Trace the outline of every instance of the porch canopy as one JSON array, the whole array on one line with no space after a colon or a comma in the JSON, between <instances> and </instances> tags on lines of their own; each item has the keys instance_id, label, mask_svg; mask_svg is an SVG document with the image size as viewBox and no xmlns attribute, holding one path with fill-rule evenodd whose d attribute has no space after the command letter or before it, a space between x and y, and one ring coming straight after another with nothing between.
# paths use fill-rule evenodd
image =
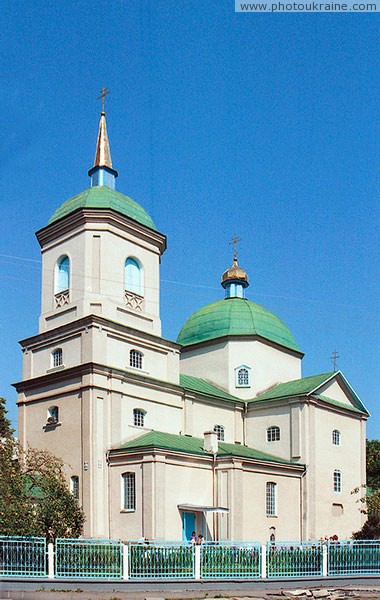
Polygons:
<instances>
[{"instance_id":1,"label":"porch canopy","mask_svg":"<svg viewBox=\"0 0 380 600\"><path fill-rule=\"evenodd\" d=\"M231 510L230 509L225 507L211 506L207 506L191 504L179 504L178 507L179 510L188 511L198 512L202 512L207 513L205 512L216 513L227 513Z\"/></svg>"}]
</instances>

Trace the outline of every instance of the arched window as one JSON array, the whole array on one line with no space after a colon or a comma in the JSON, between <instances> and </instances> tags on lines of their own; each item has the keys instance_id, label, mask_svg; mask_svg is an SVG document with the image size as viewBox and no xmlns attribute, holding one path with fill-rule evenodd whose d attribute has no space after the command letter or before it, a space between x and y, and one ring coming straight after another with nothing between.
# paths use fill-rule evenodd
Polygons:
<instances>
[{"instance_id":1,"label":"arched window","mask_svg":"<svg viewBox=\"0 0 380 600\"><path fill-rule=\"evenodd\" d=\"M53 406L48 409L47 420L48 424L54 424L58 423L59 419L59 410L57 406Z\"/></svg>"},{"instance_id":2,"label":"arched window","mask_svg":"<svg viewBox=\"0 0 380 600\"><path fill-rule=\"evenodd\" d=\"M70 261L68 256L65 255L60 257L56 264L55 281L55 294L60 293L69 289L70 283Z\"/></svg>"},{"instance_id":3,"label":"arched window","mask_svg":"<svg viewBox=\"0 0 380 600\"><path fill-rule=\"evenodd\" d=\"M125 510L131 511L136 509L136 500L135 477L135 473L130 472L122 474L122 509Z\"/></svg>"},{"instance_id":4,"label":"arched window","mask_svg":"<svg viewBox=\"0 0 380 600\"><path fill-rule=\"evenodd\" d=\"M273 482L266 482L266 516L277 516L277 484Z\"/></svg>"},{"instance_id":5,"label":"arched window","mask_svg":"<svg viewBox=\"0 0 380 600\"><path fill-rule=\"evenodd\" d=\"M213 430L214 430L215 433L217 433L217 439L220 441L224 441L225 437L225 430L224 426L220 425L215 425Z\"/></svg>"},{"instance_id":6,"label":"arched window","mask_svg":"<svg viewBox=\"0 0 380 600\"><path fill-rule=\"evenodd\" d=\"M79 500L79 477L77 476L72 476L70 480L70 491L76 500Z\"/></svg>"},{"instance_id":7,"label":"arched window","mask_svg":"<svg viewBox=\"0 0 380 600\"><path fill-rule=\"evenodd\" d=\"M268 428L267 429L267 441L270 442L280 441L280 428L277 426L272 426Z\"/></svg>"},{"instance_id":8,"label":"arched window","mask_svg":"<svg viewBox=\"0 0 380 600\"><path fill-rule=\"evenodd\" d=\"M63 365L63 352L61 348L56 348L51 354L51 367L53 368L58 367Z\"/></svg>"},{"instance_id":9,"label":"arched window","mask_svg":"<svg viewBox=\"0 0 380 600\"><path fill-rule=\"evenodd\" d=\"M140 296L144 296L143 281L143 273L142 266L135 259L128 257L125 262L125 289L136 294Z\"/></svg>"},{"instance_id":10,"label":"arched window","mask_svg":"<svg viewBox=\"0 0 380 600\"><path fill-rule=\"evenodd\" d=\"M136 368L138 369L142 369L142 364L143 354L139 351L134 349L130 351L130 359L129 363L130 367Z\"/></svg>"},{"instance_id":11,"label":"arched window","mask_svg":"<svg viewBox=\"0 0 380 600\"><path fill-rule=\"evenodd\" d=\"M334 492L340 493L342 490L342 475L340 470L335 470L333 476L333 486Z\"/></svg>"},{"instance_id":12,"label":"arched window","mask_svg":"<svg viewBox=\"0 0 380 600\"><path fill-rule=\"evenodd\" d=\"M340 446L341 442L341 434L339 430L333 430L332 433L332 444L335 445Z\"/></svg>"},{"instance_id":13,"label":"arched window","mask_svg":"<svg viewBox=\"0 0 380 600\"><path fill-rule=\"evenodd\" d=\"M134 426L139 427L144 427L144 422L146 413L144 410L140 409L134 409L133 412L133 416Z\"/></svg>"},{"instance_id":14,"label":"arched window","mask_svg":"<svg viewBox=\"0 0 380 600\"><path fill-rule=\"evenodd\" d=\"M250 387L251 385L251 369L245 365L241 365L241 366L235 369L235 386L238 387Z\"/></svg>"}]
</instances>

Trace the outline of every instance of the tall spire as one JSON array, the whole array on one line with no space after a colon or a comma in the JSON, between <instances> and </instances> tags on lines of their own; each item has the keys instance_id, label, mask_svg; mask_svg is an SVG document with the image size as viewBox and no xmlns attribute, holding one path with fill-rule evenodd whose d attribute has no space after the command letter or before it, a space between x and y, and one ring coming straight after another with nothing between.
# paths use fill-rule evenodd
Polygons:
<instances>
[{"instance_id":1,"label":"tall spire","mask_svg":"<svg viewBox=\"0 0 380 600\"><path fill-rule=\"evenodd\" d=\"M107 131L105 114L105 97L109 92L106 88L102 87L99 98L101 98L102 102L102 109L100 118L97 142L93 167L90 169L88 173L91 178L91 186L106 186L115 189L115 180L118 175L117 171L113 169L110 149Z\"/></svg>"}]
</instances>

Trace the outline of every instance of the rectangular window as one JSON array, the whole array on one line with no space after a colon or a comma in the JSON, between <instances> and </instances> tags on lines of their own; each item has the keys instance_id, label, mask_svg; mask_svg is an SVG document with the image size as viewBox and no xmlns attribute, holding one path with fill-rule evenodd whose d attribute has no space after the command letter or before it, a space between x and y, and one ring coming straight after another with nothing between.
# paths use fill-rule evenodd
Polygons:
<instances>
[{"instance_id":1,"label":"rectangular window","mask_svg":"<svg viewBox=\"0 0 380 600\"><path fill-rule=\"evenodd\" d=\"M266 485L266 512L267 516L277 516L277 484L269 481Z\"/></svg>"},{"instance_id":2,"label":"rectangular window","mask_svg":"<svg viewBox=\"0 0 380 600\"><path fill-rule=\"evenodd\" d=\"M58 367L63 365L63 352L61 348L58 348L52 352L52 366L53 368Z\"/></svg>"},{"instance_id":3,"label":"rectangular window","mask_svg":"<svg viewBox=\"0 0 380 600\"><path fill-rule=\"evenodd\" d=\"M336 492L340 493L342 490L342 475L340 470L335 470L334 473L333 480L333 484L334 492Z\"/></svg>"},{"instance_id":4,"label":"rectangular window","mask_svg":"<svg viewBox=\"0 0 380 600\"><path fill-rule=\"evenodd\" d=\"M79 501L79 477L77 476L72 476L70 482L70 489L71 493L77 501L78 499Z\"/></svg>"},{"instance_id":5,"label":"rectangular window","mask_svg":"<svg viewBox=\"0 0 380 600\"><path fill-rule=\"evenodd\" d=\"M142 353L136 350L131 350L130 353L130 366L135 368L142 369Z\"/></svg>"},{"instance_id":6,"label":"rectangular window","mask_svg":"<svg viewBox=\"0 0 380 600\"><path fill-rule=\"evenodd\" d=\"M135 510L136 508L135 480L135 473L125 473L122 475L123 493L123 510Z\"/></svg>"},{"instance_id":7,"label":"rectangular window","mask_svg":"<svg viewBox=\"0 0 380 600\"><path fill-rule=\"evenodd\" d=\"M144 420L145 412L139 409L134 409L133 413L134 421L134 426L139 427L144 427Z\"/></svg>"}]
</instances>

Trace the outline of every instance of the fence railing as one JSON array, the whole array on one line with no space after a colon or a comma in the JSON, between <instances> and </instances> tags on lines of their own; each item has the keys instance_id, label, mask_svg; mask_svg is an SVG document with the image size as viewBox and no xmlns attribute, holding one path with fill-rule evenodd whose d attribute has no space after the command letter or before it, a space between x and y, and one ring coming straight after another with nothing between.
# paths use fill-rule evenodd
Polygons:
<instances>
[{"instance_id":1,"label":"fence railing","mask_svg":"<svg viewBox=\"0 0 380 600\"><path fill-rule=\"evenodd\" d=\"M245 579L259 578L261 574L261 548L259 543L246 544L224 543L222 542L217 545L205 545L201 547L200 558L200 577L206 579L219 578L217 579L236 578L247 578Z\"/></svg>"},{"instance_id":2,"label":"fence railing","mask_svg":"<svg viewBox=\"0 0 380 600\"><path fill-rule=\"evenodd\" d=\"M28 577L47 577L46 538L34 537L25 538L21 537L0 537L0 575L5 576Z\"/></svg>"},{"instance_id":3,"label":"fence railing","mask_svg":"<svg viewBox=\"0 0 380 600\"><path fill-rule=\"evenodd\" d=\"M315 542L289 543L272 543L267 546L267 578L293 577L319 577L323 575L323 551L321 542Z\"/></svg>"},{"instance_id":4,"label":"fence railing","mask_svg":"<svg viewBox=\"0 0 380 600\"><path fill-rule=\"evenodd\" d=\"M123 543L119 540L115 541L111 540L75 539L60 538L56 540L55 551L55 571L56 577L63 578L96 578L121 579L123 575Z\"/></svg>"},{"instance_id":5,"label":"fence railing","mask_svg":"<svg viewBox=\"0 0 380 600\"><path fill-rule=\"evenodd\" d=\"M167 580L266 579L300 578L357 575L380 575L380 541L298 542L278 542L262 545L257 542L212 542L194 546L187 543L157 541L124 543L118 540L74 539L58 538L54 546L42 538L0 537L0 577L67 579Z\"/></svg>"},{"instance_id":6,"label":"fence railing","mask_svg":"<svg viewBox=\"0 0 380 600\"><path fill-rule=\"evenodd\" d=\"M365 541L359 540L354 542L350 541L341 542L328 545L328 567L329 575L375 575L380 574L380 545L379 541Z\"/></svg>"},{"instance_id":7,"label":"fence railing","mask_svg":"<svg viewBox=\"0 0 380 600\"><path fill-rule=\"evenodd\" d=\"M177 578L186 579L194 579L195 575L195 569L194 546L186 545L182 543L173 543L169 545L165 543L156 543L152 544L142 543L129 543L129 575L131 579L173 579Z\"/></svg>"}]
</instances>

